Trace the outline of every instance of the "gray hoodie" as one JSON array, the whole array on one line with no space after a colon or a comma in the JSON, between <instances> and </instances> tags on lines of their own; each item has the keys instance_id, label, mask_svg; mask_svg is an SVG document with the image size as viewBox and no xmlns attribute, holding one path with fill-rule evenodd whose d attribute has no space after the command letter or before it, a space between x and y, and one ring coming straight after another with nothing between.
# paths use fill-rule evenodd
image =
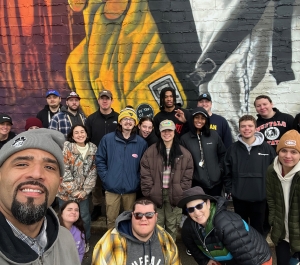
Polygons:
<instances>
[{"instance_id":1,"label":"gray hoodie","mask_svg":"<svg viewBox=\"0 0 300 265\"><path fill-rule=\"evenodd\" d=\"M145 242L139 240L133 235L132 230L132 226L131 222L132 214L130 211L126 211L120 214L116 220L116 228L119 233L126 238L127 242L127 260L126 265L148 264L157 265L155 264L164 265L164 258L161 246L158 238L156 228L153 234L149 240Z\"/></svg>"}]
</instances>

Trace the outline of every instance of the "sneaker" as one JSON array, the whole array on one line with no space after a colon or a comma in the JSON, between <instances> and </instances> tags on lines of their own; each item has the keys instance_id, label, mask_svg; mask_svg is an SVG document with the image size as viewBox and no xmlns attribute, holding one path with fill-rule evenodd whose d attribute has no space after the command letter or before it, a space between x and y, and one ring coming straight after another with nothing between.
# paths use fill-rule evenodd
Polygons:
<instances>
[{"instance_id":1,"label":"sneaker","mask_svg":"<svg viewBox=\"0 0 300 265\"><path fill-rule=\"evenodd\" d=\"M85 253L89 252L90 247L89 243L86 243L85 246Z\"/></svg>"},{"instance_id":2,"label":"sneaker","mask_svg":"<svg viewBox=\"0 0 300 265\"><path fill-rule=\"evenodd\" d=\"M191 254L189 250L187 248L186 250L186 254L189 256L191 256Z\"/></svg>"}]
</instances>

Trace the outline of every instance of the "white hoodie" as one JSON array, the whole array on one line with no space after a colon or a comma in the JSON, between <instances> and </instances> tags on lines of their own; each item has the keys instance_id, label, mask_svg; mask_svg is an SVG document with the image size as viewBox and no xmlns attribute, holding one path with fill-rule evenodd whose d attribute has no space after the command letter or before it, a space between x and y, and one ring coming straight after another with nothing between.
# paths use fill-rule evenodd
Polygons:
<instances>
[{"instance_id":1,"label":"white hoodie","mask_svg":"<svg viewBox=\"0 0 300 265\"><path fill-rule=\"evenodd\" d=\"M298 162L290 172L283 177L282 174L282 166L279 161L278 156L274 159L274 169L277 174L277 176L281 183L283 191L285 208L285 228L286 234L284 240L288 242L289 242L289 235L288 224L289 204L290 190L292 181L295 174L299 171L300 171L300 161Z\"/></svg>"}]
</instances>

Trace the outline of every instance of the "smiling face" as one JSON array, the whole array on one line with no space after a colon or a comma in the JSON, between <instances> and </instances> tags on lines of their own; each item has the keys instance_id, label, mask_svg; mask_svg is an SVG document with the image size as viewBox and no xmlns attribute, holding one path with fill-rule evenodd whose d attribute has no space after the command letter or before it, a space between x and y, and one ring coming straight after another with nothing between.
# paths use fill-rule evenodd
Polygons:
<instances>
[{"instance_id":1,"label":"smiling face","mask_svg":"<svg viewBox=\"0 0 300 265\"><path fill-rule=\"evenodd\" d=\"M87 138L87 133L83 127L81 126L76 126L73 131L73 135L72 137L75 142L79 145L81 146L85 146L85 142Z\"/></svg>"},{"instance_id":2,"label":"smiling face","mask_svg":"<svg viewBox=\"0 0 300 265\"><path fill-rule=\"evenodd\" d=\"M121 128L122 126L122 131L126 131L129 132L134 128L135 124L135 120L130 117L124 117L120 122Z\"/></svg>"},{"instance_id":3,"label":"smiling face","mask_svg":"<svg viewBox=\"0 0 300 265\"><path fill-rule=\"evenodd\" d=\"M243 120L245 121L241 121L239 125L239 131L243 139L246 140L254 138L254 135L256 131L255 127L255 123L253 121L249 120Z\"/></svg>"},{"instance_id":4,"label":"smiling face","mask_svg":"<svg viewBox=\"0 0 300 265\"><path fill-rule=\"evenodd\" d=\"M199 114L194 115L194 125L197 131L198 134L202 129L204 126L206 122L206 118L203 114L197 113Z\"/></svg>"},{"instance_id":5,"label":"smiling face","mask_svg":"<svg viewBox=\"0 0 300 265\"><path fill-rule=\"evenodd\" d=\"M174 100L173 95L171 91L166 91L165 94L164 102L165 106L165 108L170 109L168 108L173 108L174 106Z\"/></svg>"},{"instance_id":6,"label":"smiling face","mask_svg":"<svg viewBox=\"0 0 300 265\"><path fill-rule=\"evenodd\" d=\"M4 137L7 136L8 136L8 135L11 130L11 128L12 126L10 122L2 122L4 123L0 123L0 136Z\"/></svg>"},{"instance_id":7,"label":"smiling face","mask_svg":"<svg viewBox=\"0 0 300 265\"><path fill-rule=\"evenodd\" d=\"M140 137L141 135L143 138L147 138L149 136L153 129L153 125L151 121L146 120L144 121L143 121L141 125L138 125Z\"/></svg>"},{"instance_id":8,"label":"smiling face","mask_svg":"<svg viewBox=\"0 0 300 265\"><path fill-rule=\"evenodd\" d=\"M262 118L267 119L268 119L274 116L273 105L269 100L265 98L262 98L255 101L255 108L258 114L260 114Z\"/></svg>"},{"instance_id":9,"label":"smiling face","mask_svg":"<svg viewBox=\"0 0 300 265\"><path fill-rule=\"evenodd\" d=\"M71 225L76 222L79 218L79 213L80 215L79 208L79 207L77 203L73 202L71 203L69 203L62 212L61 215L61 217L65 225L67 226L68 224Z\"/></svg>"},{"instance_id":10,"label":"smiling face","mask_svg":"<svg viewBox=\"0 0 300 265\"><path fill-rule=\"evenodd\" d=\"M61 180L59 166L55 157L51 153L36 149L27 149L16 153L9 157L2 165L0 169L0 209L7 219L12 221L16 220L23 224L32 224L41 220L44 216L47 209L54 200Z\"/></svg>"},{"instance_id":11,"label":"smiling face","mask_svg":"<svg viewBox=\"0 0 300 265\"><path fill-rule=\"evenodd\" d=\"M188 202L186 206L187 208L192 207L194 207L199 204L203 203L203 209L199 210L195 208L193 213L189 213L189 216L196 222L202 225L203 226L205 226L210 215L210 200L208 200L204 203L204 201L200 199L196 200L194 200L190 202Z\"/></svg>"},{"instance_id":12,"label":"smiling face","mask_svg":"<svg viewBox=\"0 0 300 265\"><path fill-rule=\"evenodd\" d=\"M211 112L212 104L213 103L209 100L205 99L201 99L199 102L198 100L197 107L201 107L203 108L209 113Z\"/></svg>"},{"instance_id":13,"label":"smiling face","mask_svg":"<svg viewBox=\"0 0 300 265\"><path fill-rule=\"evenodd\" d=\"M299 162L300 158L300 154L296 149L290 148L283 148L279 151L278 156L278 158L283 168L284 173L286 174Z\"/></svg>"},{"instance_id":14,"label":"smiling face","mask_svg":"<svg viewBox=\"0 0 300 265\"><path fill-rule=\"evenodd\" d=\"M135 219L135 218L132 214L132 231L135 237L137 238L141 241L146 242L152 235L154 231L157 220L157 213L155 213L155 214L151 219L147 219L144 215L140 220ZM134 213L140 213L155 212L153 204L145 205L140 204L136 204L135 208Z\"/></svg>"},{"instance_id":15,"label":"smiling face","mask_svg":"<svg viewBox=\"0 0 300 265\"><path fill-rule=\"evenodd\" d=\"M173 130L168 129L164 130L160 132L162 140L163 140L166 146L168 146L169 143L172 143L175 135L175 131Z\"/></svg>"}]
</instances>

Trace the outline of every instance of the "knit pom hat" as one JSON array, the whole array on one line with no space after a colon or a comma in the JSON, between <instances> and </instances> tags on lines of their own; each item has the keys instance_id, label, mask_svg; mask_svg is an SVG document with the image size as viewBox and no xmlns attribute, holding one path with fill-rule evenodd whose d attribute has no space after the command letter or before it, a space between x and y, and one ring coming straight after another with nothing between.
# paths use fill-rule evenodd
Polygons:
<instances>
[{"instance_id":1,"label":"knit pom hat","mask_svg":"<svg viewBox=\"0 0 300 265\"><path fill-rule=\"evenodd\" d=\"M42 128L41 129L25 131L25 132L19 134L2 146L0 154L0 168L4 162L11 156L16 153L28 149L39 149L47 152L53 155L56 159L59 165L60 173L62 177L64 174L64 161L62 151L65 140L64 136L61 132L54 130Z\"/></svg>"},{"instance_id":2,"label":"knit pom hat","mask_svg":"<svg viewBox=\"0 0 300 265\"><path fill-rule=\"evenodd\" d=\"M300 134L295 130L289 130L281 137L276 149L277 155L281 149L284 148L291 148L297 150L300 154Z\"/></svg>"},{"instance_id":3,"label":"knit pom hat","mask_svg":"<svg viewBox=\"0 0 300 265\"><path fill-rule=\"evenodd\" d=\"M26 121L25 128L26 132L30 127L35 126L40 127L38 128L43 128L43 127L42 123L40 119L33 117L28 118Z\"/></svg>"},{"instance_id":4,"label":"knit pom hat","mask_svg":"<svg viewBox=\"0 0 300 265\"><path fill-rule=\"evenodd\" d=\"M118 122L119 124L121 120L126 117L134 119L135 123L135 126L138 122L137 115L135 111L133 109L129 108L125 108L123 111L122 109L118 117Z\"/></svg>"}]
</instances>

